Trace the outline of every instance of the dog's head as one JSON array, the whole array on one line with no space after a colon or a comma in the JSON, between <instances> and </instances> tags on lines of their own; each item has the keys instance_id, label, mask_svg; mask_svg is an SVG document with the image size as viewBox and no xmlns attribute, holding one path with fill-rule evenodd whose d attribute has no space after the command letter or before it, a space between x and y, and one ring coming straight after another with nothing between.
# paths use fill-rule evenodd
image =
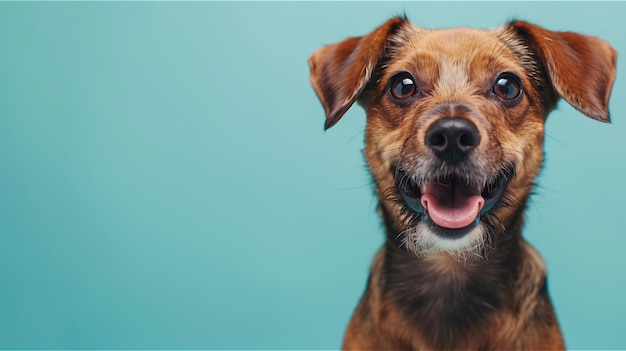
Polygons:
<instances>
[{"instance_id":1,"label":"dog's head","mask_svg":"<svg viewBox=\"0 0 626 351\"><path fill-rule=\"evenodd\" d=\"M510 228L521 226L523 208L542 163L545 118L561 97L589 118L609 122L608 102L616 72L616 52L602 39L569 32L555 32L521 21L515 21L491 31L464 28L431 30L416 27L403 18L392 18L369 34L322 47L309 58L312 84L326 112L325 129L333 126L356 100L365 108L367 115L365 156L380 198L380 209L389 227L409 249L419 254L434 250L444 250L454 253L472 252L481 255L483 247Z\"/></svg>"}]
</instances>

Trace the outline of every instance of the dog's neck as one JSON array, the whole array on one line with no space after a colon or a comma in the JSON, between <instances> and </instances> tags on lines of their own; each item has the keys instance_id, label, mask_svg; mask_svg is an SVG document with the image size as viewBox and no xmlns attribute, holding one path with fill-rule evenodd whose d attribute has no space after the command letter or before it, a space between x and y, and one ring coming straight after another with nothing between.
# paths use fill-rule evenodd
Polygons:
<instances>
[{"instance_id":1,"label":"dog's neck","mask_svg":"<svg viewBox=\"0 0 626 351\"><path fill-rule=\"evenodd\" d=\"M418 330L432 330L425 338L432 338L431 343L442 348L453 348L464 339L481 332L481 327L486 327L485 323L496 323L492 317L504 310L515 311L526 297L519 294L520 272L525 271L523 265L532 264L539 270L543 269L542 262L522 257L533 253L527 250L534 250L521 238L522 213L521 209L506 233L498 233L494 241L494 245L486 258L470 257L463 258L440 251L418 256L399 245L397 231L387 226L387 239L384 248L382 293L390 297L404 314L403 318ZM534 289L538 291L542 289L540 280Z\"/></svg>"}]
</instances>

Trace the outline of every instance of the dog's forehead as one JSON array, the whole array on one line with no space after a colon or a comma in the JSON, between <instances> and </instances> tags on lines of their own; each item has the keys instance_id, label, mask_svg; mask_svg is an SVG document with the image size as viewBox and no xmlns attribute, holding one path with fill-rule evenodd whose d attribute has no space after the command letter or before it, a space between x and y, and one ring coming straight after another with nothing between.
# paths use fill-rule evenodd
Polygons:
<instances>
[{"instance_id":1,"label":"dog's forehead","mask_svg":"<svg viewBox=\"0 0 626 351\"><path fill-rule=\"evenodd\" d=\"M476 54L490 50L503 44L497 32L480 29L461 27L457 28L451 28L427 30L418 30L408 37L411 44L417 48L430 49L445 56L454 57L469 57L468 54Z\"/></svg>"},{"instance_id":2,"label":"dog's forehead","mask_svg":"<svg viewBox=\"0 0 626 351\"><path fill-rule=\"evenodd\" d=\"M471 28L450 28L433 30L417 29L398 43L400 48L395 51L388 65L387 73L391 75L395 72L407 70L417 74L421 80L434 84L454 83L455 87L462 83L482 84L493 79L494 74L506 71L511 71L523 76L524 70L519 59L507 44L498 30L491 31ZM453 77L453 83L449 78Z\"/></svg>"}]
</instances>

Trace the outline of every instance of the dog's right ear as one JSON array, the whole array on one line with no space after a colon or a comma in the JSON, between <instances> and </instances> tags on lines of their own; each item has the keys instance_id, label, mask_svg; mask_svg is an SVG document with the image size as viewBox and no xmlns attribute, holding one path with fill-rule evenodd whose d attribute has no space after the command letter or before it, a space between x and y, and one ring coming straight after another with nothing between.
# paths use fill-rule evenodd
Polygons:
<instances>
[{"instance_id":1,"label":"dog's right ear","mask_svg":"<svg viewBox=\"0 0 626 351\"><path fill-rule=\"evenodd\" d=\"M349 38L341 42L325 46L319 49L309 58L310 74L311 83L319 99L324 107L326 115L325 129L332 127L344 114L358 98L370 79L373 71L383 54L390 35L394 34L403 24L408 23L406 18L396 17L389 20L369 34L364 36Z\"/></svg>"}]
</instances>

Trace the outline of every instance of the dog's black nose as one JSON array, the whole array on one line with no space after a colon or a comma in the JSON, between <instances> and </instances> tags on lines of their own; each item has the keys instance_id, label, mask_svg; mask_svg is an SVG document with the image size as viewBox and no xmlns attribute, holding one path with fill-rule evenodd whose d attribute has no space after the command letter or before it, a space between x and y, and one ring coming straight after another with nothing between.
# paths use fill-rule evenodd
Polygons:
<instances>
[{"instance_id":1,"label":"dog's black nose","mask_svg":"<svg viewBox=\"0 0 626 351\"><path fill-rule=\"evenodd\" d=\"M470 121L466 119L453 117L454 118L442 118L432 124L428 129L426 133L426 143L436 155L436 156L445 161L453 163L461 161L467 157L470 153L480 143L480 138L477 127Z\"/></svg>"}]
</instances>

